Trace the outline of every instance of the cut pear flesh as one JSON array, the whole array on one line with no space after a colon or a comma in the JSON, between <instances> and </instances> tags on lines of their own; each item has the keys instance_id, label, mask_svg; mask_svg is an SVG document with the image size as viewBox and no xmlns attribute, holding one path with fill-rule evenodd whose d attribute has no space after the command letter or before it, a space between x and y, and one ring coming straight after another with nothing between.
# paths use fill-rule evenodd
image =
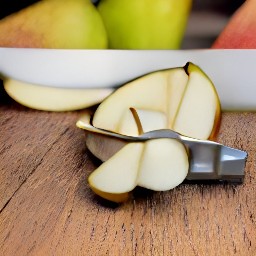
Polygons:
<instances>
[{"instance_id":1,"label":"cut pear flesh","mask_svg":"<svg viewBox=\"0 0 256 256\"><path fill-rule=\"evenodd\" d=\"M123 193L128 192L132 190L136 187L137 174L141 156L143 149L143 143L129 143L117 153L110 159L104 163L89 176L89 184L99 190L109 193Z\"/></svg>"},{"instance_id":2,"label":"cut pear flesh","mask_svg":"<svg viewBox=\"0 0 256 256\"><path fill-rule=\"evenodd\" d=\"M156 191L164 191L172 189L182 183L186 177L188 172L189 165L187 153L183 145L179 142L175 140L171 139L156 139L145 142L145 146L141 161L140 170L138 173L137 182L139 186L150 189Z\"/></svg>"},{"instance_id":3,"label":"cut pear flesh","mask_svg":"<svg viewBox=\"0 0 256 256\"><path fill-rule=\"evenodd\" d=\"M138 79L121 87L114 92L110 97L102 102L99 106L94 114L93 121L94 126L119 133L123 133L129 135L138 135L138 132L132 133L128 133L128 131L125 131L126 126L120 123L127 123L134 126L133 131L137 131L137 127L133 117L129 110L132 107L138 109L145 109L165 112L166 106L166 82L169 72L173 73L173 70L170 71L165 71L153 73L146 76ZM124 116L125 114L126 118L130 120L125 121ZM183 69L180 69L180 72L183 72Z\"/></svg>"},{"instance_id":4,"label":"cut pear flesh","mask_svg":"<svg viewBox=\"0 0 256 256\"><path fill-rule=\"evenodd\" d=\"M4 87L9 96L19 103L28 107L35 109L49 111L69 111L81 109L92 106L99 103L110 94L114 91L110 88L102 89L70 89L58 88L35 85L11 79L6 79L4 82Z\"/></svg>"},{"instance_id":5,"label":"cut pear flesh","mask_svg":"<svg viewBox=\"0 0 256 256\"><path fill-rule=\"evenodd\" d=\"M89 183L94 192L100 196L113 201L115 200L114 196L118 196L120 194L119 202L127 199L126 194L134 189L137 185L149 189L157 191L163 191L171 189L179 185L186 178L188 171L189 163L186 149L180 142L172 139L156 139L141 143L130 143L125 146L107 161L105 162L89 176Z\"/></svg>"},{"instance_id":6,"label":"cut pear flesh","mask_svg":"<svg viewBox=\"0 0 256 256\"><path fill-rule=\"evenodd\" d=\"M215 134L220 118L220 103L217 93L213 84L204 72L197 66L189 62L184 68L176 68L158 71L139 78L125 85L117 90L100 104L95 113L93 119L93 126L128 135L138 135L138 130L132 114L127 111L130 108L141 109L162 112L166 117L166 124L165 128L169 128L188 136L200 139L207 139Z\"/></svg>"},{"instance_id":7,"label":"cut pear flesh","mask_svg":"<svg viewBox=\"0 0 256 256\"><path fill-rule=\"evenodd\" d=\"M139 134L140 134L154 130L157 130L166 128L167 124L167 120L166 115L162 112L157 111L153 111L138 109L132 108L131 111L133 114L136 124L137 125Z\"/></svg>"},{"instance_id":8,"label":"cut pear flesh","mask_svg":"<svg viewBox=\"0 0 256 256\"><path fill-rule=\"evenodd\" d=\"M179 110L172 128L182 134L188 135L191 137L202 139L206 139L209 138L212 132L214 126L216 111L219 116L219 108L218 98L213 86L210 80L196 69L194 72L189 70L190 73L188 83L185 91L184 92L183 99L180 103ZM190 66L188 69L192 68Z\"/></svg>"}]
</instances>

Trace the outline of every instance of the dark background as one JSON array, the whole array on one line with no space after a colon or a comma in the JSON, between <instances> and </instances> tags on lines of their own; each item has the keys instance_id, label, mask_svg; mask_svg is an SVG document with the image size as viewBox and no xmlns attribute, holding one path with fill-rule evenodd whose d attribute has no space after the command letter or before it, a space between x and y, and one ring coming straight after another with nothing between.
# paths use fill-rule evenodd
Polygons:
<instances>
[{"instance_id":1,"label":"dark background","mask_svg":"<svg viewBox=\"0 0 256 256\"><path fill-rule=\"evenodd\" d=\"M193 6L193 10L204 10L211 9L211 10L220 12L228 14L228 15L234 12L244 1L245 0L194 0ZM0 0L0 18L2 18L25 7L33 3L39 1L37 0Z\"/></svg>"}]
</instances>

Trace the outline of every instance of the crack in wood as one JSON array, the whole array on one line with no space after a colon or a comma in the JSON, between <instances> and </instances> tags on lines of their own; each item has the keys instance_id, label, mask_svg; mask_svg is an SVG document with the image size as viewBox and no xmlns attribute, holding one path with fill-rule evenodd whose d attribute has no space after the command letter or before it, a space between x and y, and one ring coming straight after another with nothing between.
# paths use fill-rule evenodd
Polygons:
<instances>
[{"instance_id":1,"label":"crack in wood","mask_svg":"<svg viewBox=\"0 0 256 256\"><path fill-rule=\"evenodd\" d=\"M35 173L38 168L43 162L45 157L59 140L60 140L63 135L65 135L69 129L69 127L67 127L60 135L54 142L53 140L53 142L49 148L41 158L39 162L31 171L28 175L21 183L18 188L14 191L10 197L3 206L0 210L0 216L2 213L8 205L18 192L31 176Z\"/></svg>"}]
</instances>

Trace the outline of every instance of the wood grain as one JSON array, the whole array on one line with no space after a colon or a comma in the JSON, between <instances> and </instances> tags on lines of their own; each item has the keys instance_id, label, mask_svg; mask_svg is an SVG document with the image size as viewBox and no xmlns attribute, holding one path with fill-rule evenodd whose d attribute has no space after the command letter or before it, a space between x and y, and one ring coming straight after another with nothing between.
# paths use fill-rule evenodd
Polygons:
<instances>
[{"instance_id":1,"label":"wood grain","mask_svg":"<svg viewBox=\"0 0 256 256\"><path fill-rule=\"evenodd\" d=\"M98 164L86 149L84 132L75 127L75 122L83 112L52 113L27 109L9 100L0 106L0 255L134 255L238 255L251 256L256 255L256 139L256 113L224 113L218 140L224 144L246 150L249 154L246 166L245 182L241 185L215 184L183 184L172 191L155 193L140 189L136 190L132 199L125 204L117 205L104 201L94 195L88 187L86 179Z\"/></svg>"}]
</instances>

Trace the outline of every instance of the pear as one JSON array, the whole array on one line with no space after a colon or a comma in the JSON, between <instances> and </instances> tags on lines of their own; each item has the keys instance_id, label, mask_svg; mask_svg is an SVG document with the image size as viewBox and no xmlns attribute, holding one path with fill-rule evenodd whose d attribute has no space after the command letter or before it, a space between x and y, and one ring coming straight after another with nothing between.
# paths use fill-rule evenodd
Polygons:
<instances>
[{"instance_id":1,"label":"pear","mask_svg":"<svg viewBox=\"0 0 256 256\"><path fill-rule=\"evenodd\" d=\"M255 17L256 9L256 0L246 0L233 15L228 23L224 29L213 44L212 48L223 48L232 49L236 48L239 49L243 48L256 49L256 21Z\"/></svg>"},{"instance_id":2,"label":"pear","mask_svg":"<svg viewBox=\"0 0 256 256\"><path fill-rule=\"evenodd\" d=\"M138 172L137 181L138 186L139 186L156 191L166 191L174 188L183 182L187 175L189 166L188 155L184 146L181 142L173 139L153 139L155 140L150 140L145 143L144 150L140 163L140 168Z\"/></svg>"},{"instance_id":3,"label":"pear","mask_svg":"<svg viewBox=\"0 0 256 256\"><path fill-rule=\"evenodd\" d=\"M98 107L93 116L92 122L93 126L118 133L127 135L138 136L141 132L131 109L135 109L141 121L144 132L159 129L172 129L184 135L200 139L214 139L218 131L221 119L221 107L219 98L216 89L208 76L197 66L192 63L188 63L185 67L181 67L157 71L146 75L132 81L119 88L103 101ZM89 150L101 160L105 161L124 146L124 142L118 142L112 138L99 138L99 136L89 134L86 142Z\"/></svg>"},{"instance_id":4,"label":"pear","mask_svg":"<svg viewBox=\"0 0 256 256\"><path fill-rule=\"evenodd\" d=\"M156 191L165 191L174 188L183 182L188 173L189 163L187 150L181 142L174 139L160 138L146 141L147 142L133 142L127 144L117 151L105 162L90 175L88 179L90 187L98 195L108 200L120 203L129 199L131 191L137 186L139 186ZM156 128L153 123L147 121L153 119L162 121L166 121L162 113L132 109L131 111L138 126L140 132ZM95 128L90 125L90 114L85 114L77 123L78 127L86 130L90 134L95 132ZM112 135L101 137L102 133L98 129L95 137L107 143L106 139L111 137ZM117 139L112 141L118 142Z\"/></svg>"},{"instance_id":5,"label":"pear","mask_svg":"<svg viewBox=\"0 0 256 256\"><path fill-rule=\"evenodd\" d=\"M112 131L118 133L135 136L139 134L138 128L135 120L129 108L153 111L164 113L166 120L158 119L165 123L164 127L161 123L162 128L172 129L184 135L200 139L206 139L213 138L217 132L217 129L220 122L221 107L217 92L213 84L207 75L197 66L189 62L185 67L162 70L148 74L130 82L118 89L101 103L94 114L92 124L96 127ZM159 122L153 118L155 123Z\"/></svg>"},{"instance_id":6,"label":"pear","mask_svg":"<svg viewBox=\"0 0 256 256\"><path fill-rule=\"evenodd\" d=\"M191 7L192 0L164 0L159 1L151 0L101 0L98 6L98 9L102 17L108 33L109 41L109 47L115 49L175 49L180 48Z\"/></svg>"},{"instance_id":7,"label":"pear","mask_svg":"<svg viewBox=\"0 0 256 256\"><path fill-rule=\"evenodd\" d=\"M5 90L9 96L19 103L28 107L39 110L52 111L69 111L81 109L92 106L99 103L110 94L112 93L113 89L109 88L101 89L78 89L58 88L42 86L27 83L11 79L7 79L3 81Z\"/></svg>"},{"instance_id":8,"label":"pear","mask_svg":"<svg viewBox=\"0 0 256 256\"><path fill-rule=\"evenodd\" d=\"M27 7L0 20L0 47L16 47L39 48L65 48L63 49L75 48L98 49L107 48L107 36L103 22L96 8L91 2L90 0L43 0Z\"/></svg>"},{"instance_id":9,"label":"pear","mask_svg":"<svg viewBox=\"0 0 256 256\"><path fill-rule=\"evenodd\" d=\"M197 66L189 62L185 67L181 67L158 71L148 74L128 83L114 92L101 103L94 114L92 121L93 126L121 134L136 136L148 131L159 129L172 129L182 134L199 139L213 138L216 133L220 122L221 108L217 92L209 77ZM117 138L100 137L90 134L87 144L88 148L100 158L107 161L89 176L89 183L95 193L109 200L121 202L129 198L127 193L131 192L135 186L139 186L156 191L165 191L174 188L183 182L188 174L190 153L179 140L165 138L149 140L141 144L139 150L135 148L138 143L132 143L120 145L120 142L115 149L112 148Z\"/></svg>"},{"instance_id":10,"label":"pear","mask_svg":"<svg viewBox=\"0 0 256 256\"><path fill-rule=\"evenodd\" d=\"M141 156L143 148L143 143L131 143L128 144L114 155L112 158L105 162L90 175L88 179L90 186L95 193L104 198L116 202L123 202L129 198L129 192L135 188L137 184L137 174Z\"/></svg>"}]
</instances>

